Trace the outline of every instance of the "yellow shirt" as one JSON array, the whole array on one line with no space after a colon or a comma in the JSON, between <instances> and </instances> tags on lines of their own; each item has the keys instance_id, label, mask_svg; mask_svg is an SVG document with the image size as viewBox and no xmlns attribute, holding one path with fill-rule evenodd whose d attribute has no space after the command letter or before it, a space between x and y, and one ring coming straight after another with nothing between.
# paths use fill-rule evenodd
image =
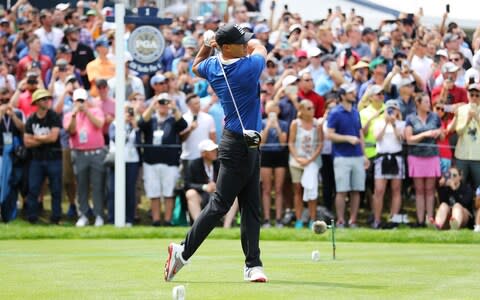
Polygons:
<instances>
[{"instance_id":1,"label":"yellow shirt","mask_svg":"<svg viewBox=\"0 0 480 300\"><path fill-rule=\"evenodd\" d=\"M375 122L379 120L384 118L383 114L380 114L370 122L369 128L367 133L364 137L365 143L365 153L368 158L372 158L376 156L377 152L376 147L376 139L374 133L374 126ZM360 115L362 126L363 128L369 120L380 110L381 111L385 109L384 103L379 110L375 109L371 104L360 111Z\"/></svg>"},{"instance_id":2,"label":"yellow shirt","mask_svg":"<svg viewBox=\"0 0 480 300\"><path fill-rule=\"evenodd\" d=\"M456 126L455 130L457 131L458 136L458 140L455 151L455 158L463 160L471 160L480 161L480 124L477 120L473 119L467 124L468 114L472 107L470 103L458 108ZM476 108L477 115L480 115L480 107L477 106Z\"/></svg>"}]
</instances>

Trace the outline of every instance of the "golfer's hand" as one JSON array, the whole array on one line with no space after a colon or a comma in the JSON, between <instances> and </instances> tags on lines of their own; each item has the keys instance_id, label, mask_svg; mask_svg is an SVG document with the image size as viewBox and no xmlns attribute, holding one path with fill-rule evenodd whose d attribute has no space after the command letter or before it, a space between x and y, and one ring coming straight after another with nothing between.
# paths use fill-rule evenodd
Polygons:
<instances>
[{"instance_id":1,"label":"golfer's hand","mask_svg":"<svg viewBox=\"0 0 480 300\"><path fill-rule=\"evenodd\" d=\"M215 40L215 34L212 30L208 30L204 32L203 37L204 45L207 47L216 47L217 45L216 41Z\"/></svg>"}]
</instances>

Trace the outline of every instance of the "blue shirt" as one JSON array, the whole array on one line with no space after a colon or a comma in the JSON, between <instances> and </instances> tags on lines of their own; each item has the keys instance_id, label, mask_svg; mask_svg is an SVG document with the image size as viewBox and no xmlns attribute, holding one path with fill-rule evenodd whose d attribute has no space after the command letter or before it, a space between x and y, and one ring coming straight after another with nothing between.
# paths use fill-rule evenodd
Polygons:
<instances>
[{"instance_id":1,"label":"blue shirt","mask_svg":"<svg viewBox=\"0 0 480 300\"><path fill-rule=\"evenodd\" d=\"M280 145L279 134L279 133L276 128L270 128L267 134L267 137L265 143L267 144L261 146L261 151L268 152L279 152L283 151L287 149L287 146L283 145ZM282 120L278 120L280 129L282 130L282 132L288 133L289 127L288 123ZM262 120L262 130L264 130L268 119L266 118Z\"/></svg>"},{"instance_id":2,"label":"blue shirt","mask_svg":"<svg viewBox=\"0 0 480 300\"><path fill-rule=\"evenodd\" d=\"M327 123L328 128L335 129L335 133L342 135L348 135L355 136L360 138L361 123L360 116L357 110L353 107L351 111L346 111L343 105L338 105L332 109L328 116ZM343 143L333 143L333 151L332 153L334 157L348 157L363 156L362 148L360 144L354 145L345 142Z\"/></svg>"},{"instance_id":3,"label":"blue shirt","mask_svg":"<svg viewBox=\"0 0 480 300\"><path fill-rule=\"evenodd\" d=\"M251 55L239 59L236 62L223 66L240 114L245 129L255 130L260 132L261 128L260 93L260 88L259 79L265 66L265 60L263 56L259 55ZM197 70L200 75L208 81L219 98L225 114L225 129L238 133L242 133L240 122L222 72L219 60L216 56L208 58L200 63Z\"/></svg>"}]
</instances>

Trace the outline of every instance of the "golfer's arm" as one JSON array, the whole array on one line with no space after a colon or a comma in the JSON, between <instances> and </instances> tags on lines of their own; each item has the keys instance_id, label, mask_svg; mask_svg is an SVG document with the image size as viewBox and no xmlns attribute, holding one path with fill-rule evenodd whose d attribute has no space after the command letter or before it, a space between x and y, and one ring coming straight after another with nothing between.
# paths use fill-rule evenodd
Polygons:
<instances>
[{"instance_id":1,"label":"golfer's arm","mask_svg":"<svg viewBox=\"0 0 480 300\"><path fill-rule=\"evenodd\" d=\"M196 76L204 78L199 74L198 69L199 64L210 56L212 49L211 47L208 47L203 44L202 45L197 55L194 60L192 68L193 73L194 73Z\"/></svg>"},{"instance_id":2,"label":"golfer's arm","mask_svg":"<svg viewBox=\"0 0 480 300\"><path fill-rule=\"evenodd\" d=\"M248 53L251 55L255 55L253 54L261 55L266 61L267 55L267 51L265 47L259 40L255 39L250 39L252 40L249 40L247 45L248 47Z\"/></svg>"}]
</instances>

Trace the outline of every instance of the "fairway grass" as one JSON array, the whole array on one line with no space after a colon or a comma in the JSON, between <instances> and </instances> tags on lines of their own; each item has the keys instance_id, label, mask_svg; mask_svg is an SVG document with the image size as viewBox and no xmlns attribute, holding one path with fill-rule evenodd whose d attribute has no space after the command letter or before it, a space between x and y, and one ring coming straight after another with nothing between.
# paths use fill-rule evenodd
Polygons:
<instances>
[{"instance_id":1,"label":"fairway grass","mask_svg":"<svg viewBox=\"0 0 480 300\"><path fill-rule=\"evenodd\" d=\"M337 260L332 261L331 244L327 241L261 241L262 259L270 282L266 284L243 283L243 256L239 240L225 240L209 239L203 244L187 266L179 272L173 282L163 282L163 268L169 239L138 239L52 240L0 240L0 299L171 299L172 289L178 285L185 285L187 299L276 299L478 299L480 292L478 277L480 273L480 244L353 243L337 242ZM313 262L310 255L313 250L320 250L320 261Z\"/></svg>"}]
</instances>

